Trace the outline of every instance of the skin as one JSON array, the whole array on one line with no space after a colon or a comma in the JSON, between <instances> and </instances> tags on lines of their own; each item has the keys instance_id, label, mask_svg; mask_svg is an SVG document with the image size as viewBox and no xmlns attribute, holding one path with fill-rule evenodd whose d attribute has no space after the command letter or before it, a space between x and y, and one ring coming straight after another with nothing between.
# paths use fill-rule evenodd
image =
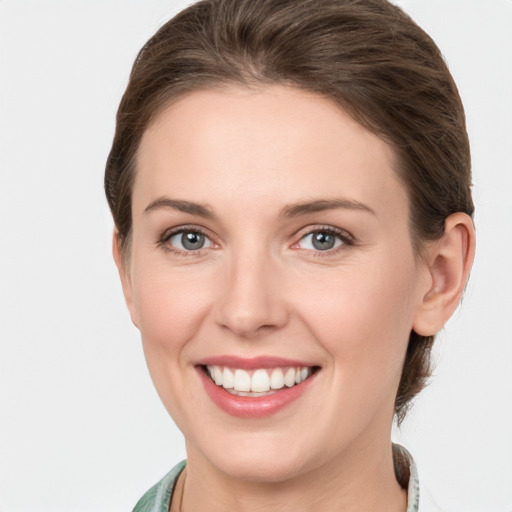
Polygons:
<instances>
[{"instance_id":1,"label":"skin","mask_svg":"<svg viewBox=\"0 0 512 512\"><path fill-rule=\"evenodd\" d=\"M409 228L409 199L394 170L395 158L391 148L327 100L307 92L281 86L253 89L239 88L191 93L165 109L146 131L140 145L132 200L133 230L128 256L124 259L116 235L113 248L132 320L141 332L148 368L161 399L185 437L188 459L182 510L239 511L263 510L324 511L406 511L406 494L394 478L390 438L394 403L411 328L422 334L437 333L457 305L473 258L474 242L471 219L460 213L448 219L444 238L428 246L421 259L414 254ZM236 418L220 410L205 393L195 365L201 358L230 354L242 357L271 356L304 360L321 368L306 392L297 400L268 418ZM182 227L203 232L209 237L203 249L187 252L168 231ZM339 247L322 252L312 245L310 233L327 229L340 230ZM209 208L210 217L160 204L146 211L149 205L162 198L192 202ZM353 205L323 209L290 213L290 205L343 199Z\"/></svg>"}]
</instances>

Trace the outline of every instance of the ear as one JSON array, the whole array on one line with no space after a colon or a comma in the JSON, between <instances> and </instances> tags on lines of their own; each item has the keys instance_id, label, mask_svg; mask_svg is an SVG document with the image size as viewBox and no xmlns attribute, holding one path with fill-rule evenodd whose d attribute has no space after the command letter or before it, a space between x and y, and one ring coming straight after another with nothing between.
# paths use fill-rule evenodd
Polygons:
<instances>
[{"instance_id":1,"label":"ear","mask_svg":"<svg viewBox=\"0 0 512 512\"><path fill-rule=\"evenodd\" d=\"M133 289L128 263L122 249L121 241L117 230L113 231L112 247L113 257L118 270L122 286L124 297L133 323L138 329L138 323L136 310L133 298Z\"/></svg>"},{"instance_id":2,"label":"ear","mask_svg":"<svg viewBox=\"0 0 512 512\"><path fill-rule=\"evenodd\" d=\"M445 220L445 230L443 236L429 246L427 253L427 264L430 275L429 288L424 295L414 317L413 328L416 333L423 336L435 335L442 328L458 306L468 278L474 258L475 250L475 231L472 219L464 213L454 213Z\"/></svg>"}]
</instances>

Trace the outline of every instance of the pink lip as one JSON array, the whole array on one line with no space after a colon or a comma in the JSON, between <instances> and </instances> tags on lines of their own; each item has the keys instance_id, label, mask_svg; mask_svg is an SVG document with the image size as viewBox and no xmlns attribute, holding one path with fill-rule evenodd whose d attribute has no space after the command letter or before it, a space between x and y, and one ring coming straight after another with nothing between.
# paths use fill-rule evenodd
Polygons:
<instances>
[{"instance_id":1,"label":"pink lip","mask_svg":"<svg viewBox=\"0 0 512 512\"><path fill-rule=\"evenodd\" d=\"M206 358L198 361L197 365L208 366L225 366L231 368L238 368L246 370L250 370L263 368L290 367L310 367L315 365L302 361L284 358L280 358L269 356L263 356L251 358L245 358L234 356L225 355Z\"/></svg>"},{"instance_id":2,"label":"pink lip","mask_svg":"<svg viewBox=\"0 0 512 512\"><path fill-rule=\"evenodd\" d=\"M273 415L299 398L313 383L318 372L313 373L309 378L297 385L279 390L272 394L256 397L250 397L233 395L220 386L217 386L205 372L203 366L211 366L215 365L246 369L281 367L297 367L312 366L302 362L289 360L264 357L245 359L231 356L227 357L217 357L205 359L196 367L198 374L209 397L219 408L230 415L242 418L263 418Z\"/></svg>"}]
</instances>

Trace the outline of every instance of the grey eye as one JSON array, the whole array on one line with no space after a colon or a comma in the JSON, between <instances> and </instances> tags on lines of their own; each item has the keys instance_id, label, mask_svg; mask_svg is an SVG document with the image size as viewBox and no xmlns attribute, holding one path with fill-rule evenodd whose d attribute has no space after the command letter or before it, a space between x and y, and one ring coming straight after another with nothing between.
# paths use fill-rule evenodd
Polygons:
<instances>
[{"instance_id":1,"label":"grey eye","mask_svg":"<svg viewBox=\"0 0 512 512\"><path fill-rule=\"evenodd\" d=\"M203 233L196 231L191 230L187 230L176 233L172 236L169 239L170 244L179 250L186 251L193 251L202 249L210 246L211 242Z\"/></svg>"},{"instance_id":2,"label":"grey eye","mask_svg":"<svg viewBox=\"0 0 512 512\"><path fill-rule=\"evenodd\" d=\"M335 238L332 234L328 233L321 232L317 232L312 234L312 243L315 248L319 250L325 250L332 249L335 244Z\"/></svg>"},{"instance_id":3,"label":"grey eye","mask_svg":"<svg viewBox=\"0 0 512 512\"><path fill-rule=\"evenodd\" d=\"M343 242L339 235L337 235L328 231L314 231L303 237L299 243L299 246L303 249L307 249L321 251L325 251L333 249L341 246Z\"/></svg>"}]
</instances>

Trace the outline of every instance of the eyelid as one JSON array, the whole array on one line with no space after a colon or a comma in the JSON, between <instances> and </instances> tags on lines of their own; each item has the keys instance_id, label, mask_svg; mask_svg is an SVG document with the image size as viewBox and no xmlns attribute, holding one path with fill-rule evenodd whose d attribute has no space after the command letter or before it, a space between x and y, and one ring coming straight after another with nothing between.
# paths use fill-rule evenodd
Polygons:
<instances>
[{"instance_id":1,"label":"eyelid","mask_svg":"<svg viewBox=\"0 0 512 512\"><path fill-rule=\"evenodd\" d=\"M193 256L198 254L203 251L218 247L218 243L216 243L209 231L202 227L197 225L180 225L163 231L156 244L160 246L165 250L179 256ZM196 250L182 250L170 244L169 242L171 238L185 232L193 232L201 234L210 242L210 246L201 248Z\"/></svg>"},{"instance_id":2,"label":"eyelid","mask_svg":"<svg viewBox=\"0 0 512 512\"><path fill-rule=\"evenodd\" d=\"M354 246L356 241L354 236L347 231L330 225L313 225L302 229L297 233L296 238L297 241L292 244L292 248L299 250L309 251L316 254L314 256L326 256L335 254L339 251L344 249L348 246ZM339 238L342 243L337 247L323 251L319 250L303 249L299 247L295 247L306 237L319 232L323 232L331 234Z\"/></svg>"},{"instance_id":3,"label":"eyelid","mask_svg":"<svg viewBox=\"0 0 512 512\"><path fill-rule=\"evenodd\" d=\"M354 236L346 230L330 225L310 225L298 231L294 237L295 241L290 248L307 251L312 253L316 256L331 256L346 248L346 247L355 245L356 241ZM182 256L193 256L203 251L211 249L216 249L220 246L215 239L206 228L193 224L188 225L182 225L173 227L163 231L157 242L157 244L167 251ZM319 250L303 249L297 246L304 238L316 232L324 232L329 233L339 238L342 243L337 247L323 251ZM209 240L210 246L194 250L181 250L171 245L169 241L172 237L187 231L199 233Z\"/></svg>"}]
</instances>

